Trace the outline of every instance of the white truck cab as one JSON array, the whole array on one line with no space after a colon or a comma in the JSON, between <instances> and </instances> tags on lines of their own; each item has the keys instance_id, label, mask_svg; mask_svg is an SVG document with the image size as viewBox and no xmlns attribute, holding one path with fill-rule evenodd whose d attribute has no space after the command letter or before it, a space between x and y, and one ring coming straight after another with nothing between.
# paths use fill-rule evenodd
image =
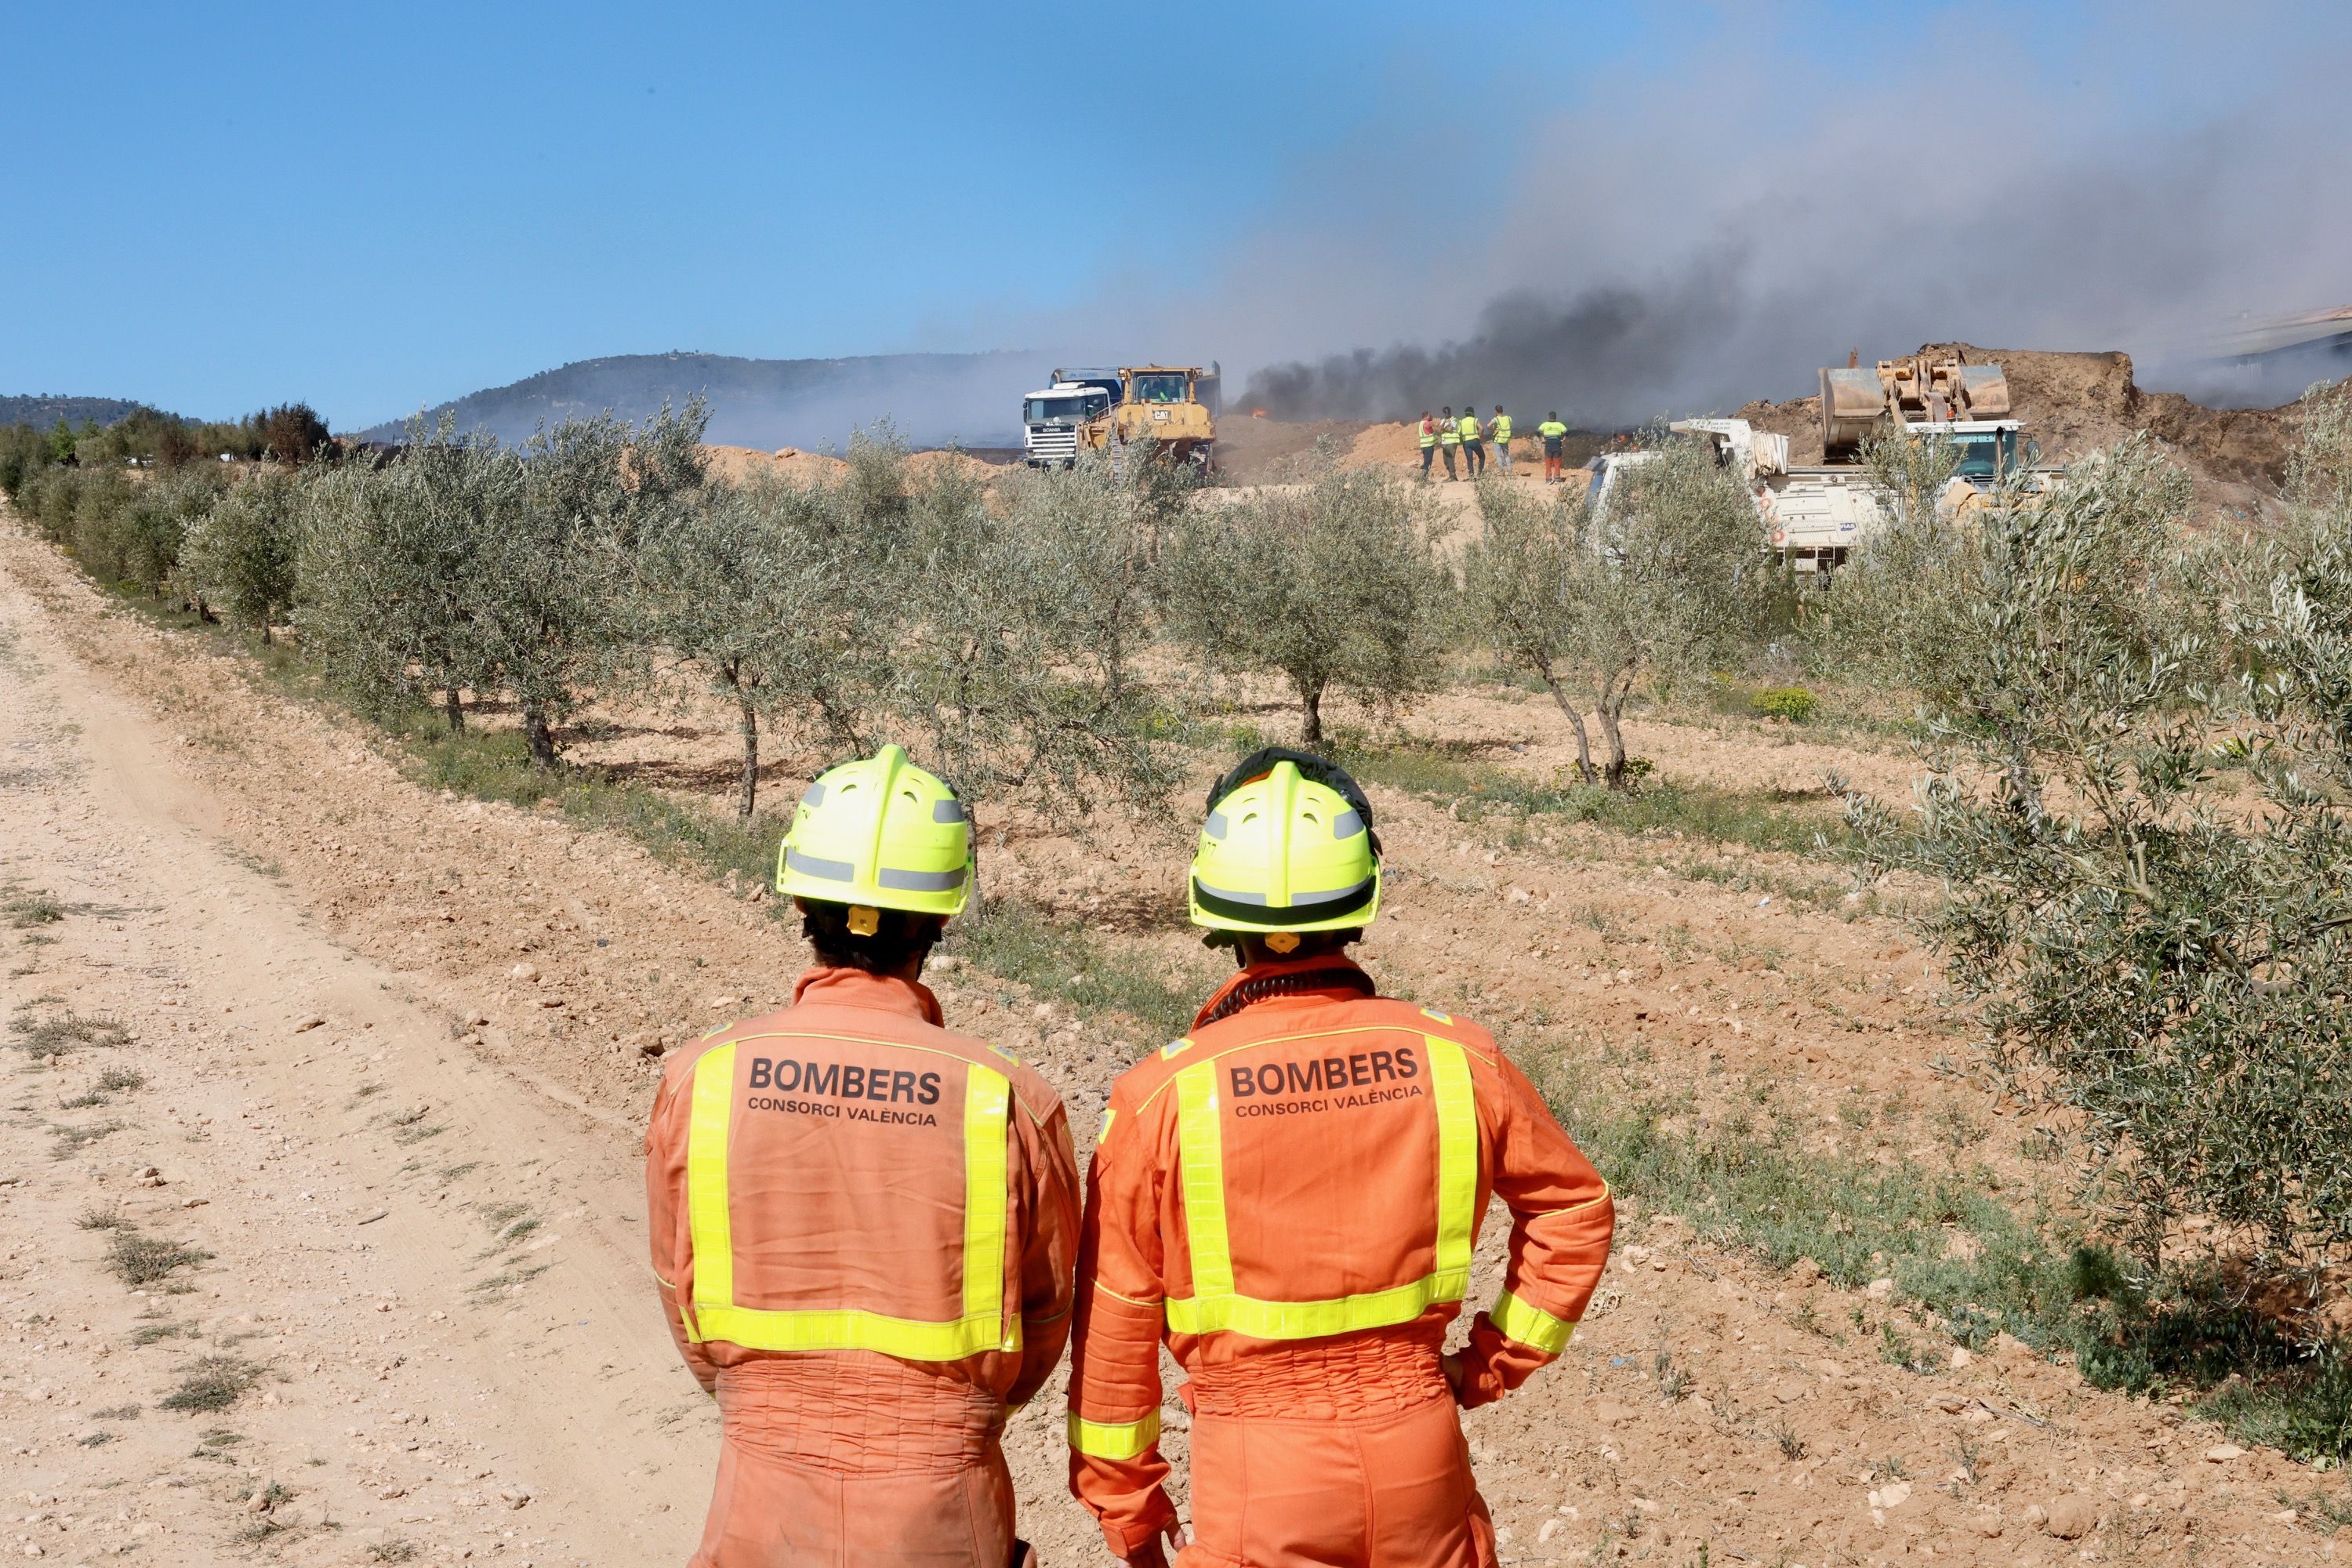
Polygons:
<instances>
[{"instance_id":1,"label":"white truck cab","mask_svg":"<svg viewBox=\"0 0 2352 1568\"><path fill-rule=\"evenodd\" d=\"M1097 384L1058 381L1052 386L1028 394L1024 400L1024 462L1033 467L1070 466L1080 450L1082 427L1109 411L1112 395Z\"/></svg>"}]
</instances>

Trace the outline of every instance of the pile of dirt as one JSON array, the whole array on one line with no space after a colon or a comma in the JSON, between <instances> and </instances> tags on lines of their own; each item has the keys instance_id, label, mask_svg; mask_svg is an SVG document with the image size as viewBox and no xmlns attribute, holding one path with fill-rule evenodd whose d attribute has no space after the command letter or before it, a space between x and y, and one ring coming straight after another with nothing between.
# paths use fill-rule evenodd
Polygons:
<instances>
[{"instance_id":1,"label":"pile of dirt","mask_svg":"<svg viewBox=\"0 0 2352 1568\"><path fill-rule=\"evenodd\" d=\"M759 473L771 473L800 484L831 482L847 472L848 465L843 458L787 447L770 453L754 448L712 444L705 447L714 475L739 481ZM905 464L909 477L919 480L943 473L953 473L988 484L1005 472L1005 467L958 450L941 449L912 453Z\"/></svg>"},{"instance_id":2,"label":"pile of dirt","mask_svg":"<svg viewBox=\"0 0 2352 1568\"><path fill-rule=\"evenodd\" d=\"M791 447L779 448L772 453L753 448L713 444L705 447L713 475L739 482L758 474L772 474L801 484L830 481L847 472L847 464L839 458Z\"/></svg>"},{"instance_id":3,"label":"pile of dirt","mask_svg":"<svg viewBox=\"0 0 2352 1568\"><path fill-rule=\"evenodd\" d=\"M1295 422L1229 412L1217 422L1217 465L1229 481L1248 484L1277 479L1298 459L1312 452L1318 442L1331 441L1347 450L1367 431L1378 428L1360 421L1331 420Z\"/></svg>"},{"instance_id":4,"label":"pile of dirt","mask_svg":"<svg viewBox=\"0 0 2352 1568\"><path fill-rule=\"evenodd\" d=\"M1232 483L1257 483L1282 477L1285 468L1326 438L1339 443L1339 466L1343 468L1390 467L1419 472L1422 458L1414 422L1378 423L1331 420L1294 422L1255 416L1245 422L1228 419L1219 426L1220 466ZM1512 444L1516 477L1540 478L1541 447L1533 435L1522 433ZM1607 434L1572 429L1563 445L1570 464L1580 464L1611 439Z\"/></svg>"},{"instance_id":5,"label":"pile of dirt","mask_svg":"<svg viewBox=\"0 0 2352 1568\"><path fill-rule=\"evenodd\" d=\"M2145 430L2165 444L2198 482L2200 501L2258 510L2274 500L2284 480L2288 454L2300 423L2303 401L2271 409L2212 409L2178 395L2138 388L2128 353L1985 349L1957 342L1925 346L1922 351L1956 350L1970 363L1998 363L2007 374L2014 416L2023 422L2047 461L2066 462ZM1822 448L1818 395L1780 403L1752 401L1736 412L1758 428L1789 436L1793 464L1821 463Z\"/></svg>"}]
</instances>

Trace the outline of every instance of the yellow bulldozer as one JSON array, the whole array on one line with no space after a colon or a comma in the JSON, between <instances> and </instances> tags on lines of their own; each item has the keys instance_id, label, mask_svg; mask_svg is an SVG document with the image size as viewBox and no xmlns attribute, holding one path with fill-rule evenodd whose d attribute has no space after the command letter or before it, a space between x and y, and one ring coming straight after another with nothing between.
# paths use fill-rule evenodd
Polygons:
<instances>
[{"instance_id":1,"label":"yellow bulldozer","mask_svg":"<svg viewBox=\"0 0 2352 1568\"><path fill-rule=\"evenodd\" d=\"M1119 393L1110 407L1086 424L1080 438L1085 448L1097 450L1129 447L1149 439L1154 452L1172 459L1214 468L1215 420L1219 411L1221 374L1215 363L1205 368L1150 365L1118 368L1116 374ZM1056 382L1091 377L1089 373L1055 371Z\"/></svg>"}]
</instances>

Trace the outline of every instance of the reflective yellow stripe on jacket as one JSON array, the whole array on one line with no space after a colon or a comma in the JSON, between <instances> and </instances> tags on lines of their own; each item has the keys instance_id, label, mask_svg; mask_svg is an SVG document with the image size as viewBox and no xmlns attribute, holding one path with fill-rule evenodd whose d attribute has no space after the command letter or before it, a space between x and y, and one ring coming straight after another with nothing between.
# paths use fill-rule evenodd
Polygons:
<instances>
[{"instance_id":1,"label":"reflective yellow stripe on jacket","mask_svg":"<svg viewBox=\"0 0 2352 1568\"><path fill-rule=\"evenodd\" d=\"M1567 1346L1576 1325L1529 1305L1507 1289L1501 1291L1490 1315L1495 1326L1505 1337L1549 1354L1557 1355Z\"/></svg>"},{"instance_id":2,"label":"reflective yellow stripe on jacket","mask_svg":"<svg viewBox=\"0 0 2352 1568\"><path fill-rule=\"evenodd\" d=\"M1154 1410L1141 1420L1130 1423L1099 1423L1086 1420L1074 1413L1067 1417L1067 1436L1070 1446L1080 1454L1114 1460L1132 1459L1141 1455L1158 1440L1160 1426L1159 1411Z\"/></svg>"},{"instance_id":3,"label":"reflective yellow stripe on jacket","mask_svg":"<svg viewBox=\"0 0 2352 1568\"><path fill-rule=\"evenodd\" d=\"M1427 1276L1381 1290L1322 1300L1277 1301L1238 1294L1228 1234L1218 1094L1213 1060L1178 1072L1175 1082L1181 1163L1181 1192L1190 1239L1193 1296L1166 1300L1167 1323L1178 1333L1231 1331L1267 1340L1317 1338L1410 1321L1433 1303L1460 1301L1466 1291L1475 1237L1478 1150L1475 1102L1464 1047L1435 1037L1423 1037L1430 1054L1433 1100L1438 1132L1435 1268Z\"/></svg>"},{"instance_id":4,"label":"reflective yellow stripe on jacket","mask_svg":"<svg viewBox=\"0 0 2352 1568\"><path fill-rule=\"evenodd\" d=\"M779 1310L739 1306L735 1300L729 1176L736 1046L730 1042L709 1050L695 1066L688 1146L688 1205L695 1267L691 1307L683 1313L690 1340L729 1342L756 1350L784 1352L866 1350L914 1361L948 1362L995 1350L1017 1351L1023 1342L1020 1321L1003 1310L1006 1236L1009 1082L1004 1075L975 1063L970 1067L964 1109L965 1197L961 1316L945 1322L897 1317L860 1308Z\"/></svg>"}]
</instances>

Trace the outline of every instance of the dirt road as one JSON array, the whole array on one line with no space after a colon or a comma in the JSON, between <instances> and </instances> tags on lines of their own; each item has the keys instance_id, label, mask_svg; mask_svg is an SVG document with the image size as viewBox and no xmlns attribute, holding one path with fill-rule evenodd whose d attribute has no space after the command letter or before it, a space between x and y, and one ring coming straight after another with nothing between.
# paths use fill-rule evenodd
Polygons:
<instances>
[{"instance_id":1,"label":"dirt road","mask_svg":"<svg viewBox=\"0 0 2352 1568\"><path fill-rule=\"evenodd\" d=\"M706 1499L715 1424L662 1332L645 1272L635 1143L656 1048L780 998L802 960L798 942L743 900L560 819L419 791L357 724L262 692L228 659L108 605L47 550L0 531L0 999L10 1017L8 1133L0 1147L0 1456L7 1479L0 1551L66 1561L679 1563ZM2336 1549L2294 1502L2314 1479L2270 1453L2242 1454L2176 1410L2101 1394L2013 1343L1897 1366L1858 1328L1873 1301L1696 1241L1671 1216L1640 1215L1571 1353L1519 1395L1468 1422L1508 1560L1785 1563L2314 1562ZM1612 968L1611 922L1675 921L1686 935L1762 916L1753 896L1594 850L1499 875L1440 810L1381 800L1404 890L1374 959L1406 985L1465 983L1610 1030L1668 1022L1731 1071L1916 1072L1891 961L1846 981L1834 1036L1807 990L1700 945L1669 967ZM949 1013L1023 1052L1063 1089L1082 1130L1131 1046L966 972L941 984ZM1055 1563L1106 1561L1062 1487L1056 1397L1022 1414L1010 1437L1027 1532ZM1885 932L1794 914L1779 934L1794 956L1874 954ZM1490 1226L1476 1290L1491 1293L1496 1235Z\"/></svg>"},{"instance_id":2,"label":"dirt road","mask_svg":"<svg viewBox=\"0 0 2352 1568\"><path fill-rule=\"evenodd\" d=\"M641 1189L621 1132L473 1058L400 975L330 938L257 854L224 837L220 805L171 763L172 741L136 703L89 677L14 581L0 589L8 664L0 680L0 879L48 890L68 911L12 953L5 998L16 1024L118 1019L127 1044L73 1044L54 1058L18 1055L7 1142L5 1387L22 1549L72 1561L126 1552L154 1563L216 1563L241 1539L285 1542L302 1561L394 1561L403 1552L553 1563L682 1561L716 1431L706 1403L680 1377L643 1282ZM137 1288L108 1273L109 1246L134 1235L210 1255ZM226 1408L181 1415L156 1406L208 1368L255 1385ZM145 1079L74 1110L105 1073Z\"/></svg>"}]
</instances>

